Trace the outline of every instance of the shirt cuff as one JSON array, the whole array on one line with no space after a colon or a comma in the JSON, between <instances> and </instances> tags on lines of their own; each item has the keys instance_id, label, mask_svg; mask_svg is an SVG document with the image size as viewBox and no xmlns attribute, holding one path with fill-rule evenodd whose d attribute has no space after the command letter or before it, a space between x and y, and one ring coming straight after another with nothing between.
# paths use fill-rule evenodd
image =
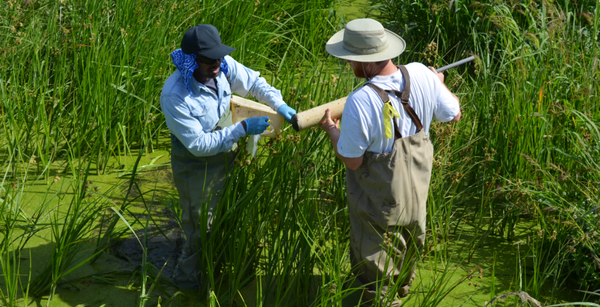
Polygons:
<instances>
[{"instance_id":1,"label":"shirt cuff","mask_svg":"<svg viewBox=\"0 0 600 307\"><path fill-rule=\"evenodd\" d=\"M280 106L285 105L287 104L282 100L284 99L278 98L274 98L270 101L271 105L271 108L275 111L277 111L278 110Z\"/></svg>"},{"instance_id":2,"label":"shirt cuff","mask_svg":"<svg viewBox=\"0 0 600 307\"><path fill-rule=\"evenodd\" d=\"M240 139L246 135L246 132L241 122L239 122L234 124L233 125L232 134L234 138L236 141Z\"/></svg>"}]
</instances>

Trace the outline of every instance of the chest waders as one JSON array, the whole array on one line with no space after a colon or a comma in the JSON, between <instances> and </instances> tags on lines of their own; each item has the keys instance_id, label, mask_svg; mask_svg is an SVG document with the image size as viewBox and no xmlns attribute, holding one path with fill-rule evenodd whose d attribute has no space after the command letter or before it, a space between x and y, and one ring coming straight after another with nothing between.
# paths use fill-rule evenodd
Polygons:
<instances>
[{"instance_id":1,"label":"chest waders","mask_svg":"<svg viewBox=\"0 0 600 307\"><path fill-rule=\"evenodd\" d=\"M408 290L415 275L416 261L425 241L426 213L426 203L431 175L433 156L433 147L428 136L424 132L422 124L416 113L408 103L410 92L410 78L405 66L398 66L402 73L405 81L404 91L385 91L370 83L365 84L377 92L384 103L384 110L391 107L388 92L392 93L401 99L402 105L420 132L403 139L394 119L395 140L392 152L377 154L366 152L361 165L357 170L346 169L347 193L351 232L350 237L351 260L359 282L364 285L363 300L378 306L399 306L402 302L396 297L396 293L401 297L408 295Z\"/></svg>"},{"instance_id":2,"label":"chest waders","mask_svg":"<svg viewBox=\"0 0 600 307\"><path fill-rule=\"evenodd\" d=\"M186 238L179 261L173 275L173 279L180 287L190 289L198 289L202 276L202 251L200 238L210 232L212 220L216 205L223 192L227 176L233 165L237 152L237 144L229 151L206 157L196 157L171 133L171 162L174 180L179 195L182 212L181 222ZM220 118L213 131L219 130L232 125L232 119L229 105Z\"/></svg>"}]
</instances>

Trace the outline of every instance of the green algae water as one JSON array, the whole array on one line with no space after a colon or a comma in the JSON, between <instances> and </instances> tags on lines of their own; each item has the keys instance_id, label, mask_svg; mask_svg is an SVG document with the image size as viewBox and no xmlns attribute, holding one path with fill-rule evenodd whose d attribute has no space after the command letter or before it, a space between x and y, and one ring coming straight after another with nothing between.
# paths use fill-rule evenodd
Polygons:
<instances>
[{"instance_id":1,"label":"green algae water","mask_svg":"<svg viewBox=\"0 0 600 307\"><path fill-rule=\"evenodd\" d=\"M162 85L174 69L169 57L186 28L200 22L216 25L226 43L238 49L232 56L265 76L270 83L280 89L287 103L302 111L347 95L361 84L347 67L324 52L325 41L349 20L368 16L380 20L387 28L400 34L410 45L396 63L417 61L437 67L474 54L475 63L446 72L446 83L460 99L464 119L455 125L435 124L430 130L435 149L434 171L428 201L428 234L411 293L403 302L407 306L482 306L503 294L522 293L544 305L581 302L597 305L600 274L599 224L600 148L598 93L598 3L561 1L497 2L453 1L446 3L415 1L329 2L250 1L182 3L153 1L143 3L128 0L112 2L37 1L0 3L1 46L0 95L2 180L0 187L0 306L356 306L362 297L351 273L348 246L349 227L345 203L345 170L333 153L327 135L315 128L298 133L285 124L281 137L261 140L256 159L241 150L227 195L220 206L219 220L208 243L212 251L202 259L211 273L203 290L196 292L178 291L168 280L182 240L177 220L180 212L170 170L170 140L158 103ZM523 305L519 295L494 300L494 305Z\"/></svg>"}]
</instances>

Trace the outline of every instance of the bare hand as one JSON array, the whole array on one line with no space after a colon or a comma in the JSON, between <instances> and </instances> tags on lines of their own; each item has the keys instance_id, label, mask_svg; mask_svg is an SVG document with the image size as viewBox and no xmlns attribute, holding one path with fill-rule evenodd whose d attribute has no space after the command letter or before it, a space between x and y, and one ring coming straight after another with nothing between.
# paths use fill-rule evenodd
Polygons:
<instances>
[{"instance_id":1,"label":"bare hand","mask_svg":"<svg viewBox=\"0 0 600 307\"><path fill-rule=\"evenodd\" d=\"M443 84L444 82L444 74L441 72L438 73L435 68L434 68L430 66L429 65L429 69L435 73Z\"/></svg>"},{"instance_id":2,"label":"bare hand","mask_svg":"<svg viewBox=\"0 0 600 307\"><path fill-rule=\"evenodd\" d=\"M332 120L331 115L331 110L327 108L324 115L319 124L321 128L327 132L328 132L333 129L339 129L339 119Z\"/></svg>"}]
</instances>

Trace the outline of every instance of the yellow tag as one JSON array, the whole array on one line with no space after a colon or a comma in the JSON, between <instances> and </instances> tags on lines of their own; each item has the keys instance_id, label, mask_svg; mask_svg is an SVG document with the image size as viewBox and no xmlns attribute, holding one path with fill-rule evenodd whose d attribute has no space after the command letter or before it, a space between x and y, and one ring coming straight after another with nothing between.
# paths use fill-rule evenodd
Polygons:
<instances>
[{"instance_id":1,"label":"yellow tag","mask_svg":"<svg viewBox=\"0 0 600 307\"><path fill-rule=\"evenodd\" d=\"M277 131L272 125L272 123L270 119L268 121L269 125L270 124L267 128L266 130L270 133L277 132Z\"/></svg>"},{"instance_id":2,"label":"yellow tag","mask_svg":"<svg viewBox=\"0 0 600 307\"><path fill-rule=\"evenodd\" d=\"M391 118L395 117L400 118L400 117L399 113L395 110L391 104L392 103L384 103L383 114L384 126L385 130L386 138L392 138L393 135L392 130L392 125Z\"/></svg>"}]
</instances>

